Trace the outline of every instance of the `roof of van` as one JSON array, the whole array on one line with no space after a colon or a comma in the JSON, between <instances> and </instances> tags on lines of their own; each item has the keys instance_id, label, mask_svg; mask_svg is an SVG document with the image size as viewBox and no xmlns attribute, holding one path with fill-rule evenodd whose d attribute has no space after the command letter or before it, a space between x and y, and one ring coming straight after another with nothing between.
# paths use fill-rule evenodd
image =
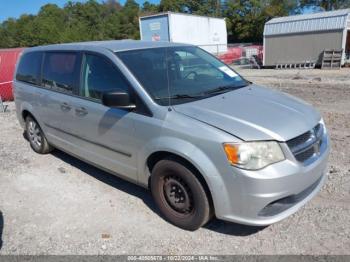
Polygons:
<instances>
[{"instance_id":1,"label":"roof of van","mask_svg":"<svg viewBox=\"0 0 350 262\"><path fill-rule=\"evenodd\" d=\"M121 51L141 49L152 48L164 47L183 46L190 46L187 44L176 43L161 41L152 41L130 40L111 40L109 41L98 41L84 42L70 43L49 45L30 48L28 49L34 52L34 50L38 51L53 50L73 50L92 49L96 47L108 49L114 52Z\"/></svg>"}]
</instances>

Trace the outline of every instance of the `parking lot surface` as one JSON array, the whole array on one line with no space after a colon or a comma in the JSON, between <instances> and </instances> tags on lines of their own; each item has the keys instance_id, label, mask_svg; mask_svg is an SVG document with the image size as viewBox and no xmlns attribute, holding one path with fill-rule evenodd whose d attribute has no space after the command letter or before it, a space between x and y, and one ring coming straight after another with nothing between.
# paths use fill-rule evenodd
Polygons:
<instances>
[{"instance_id":1,"label":"parking lot surface","mask_svg":"<svg viewBox=\"0 0 350 262\"><path fill-rule=\"evenodd\" d=\"M0 254L221 254L350 254L350 84L350 69L328 71L318 70L258 70L238 69L243 76L256 83L289 93L305 100L321 111L331 136L332 147L328 171L329 179L319 194L296 214L276 224L264 228L244 226L217 220L194 232L185 231L175 227L163 220L153 202L150 193L144 189L108 174L58 150L46 155L38 155L31 150L16 119L14 103L9 103L9 112L0 114L0 212L0 232L2 243Z\"/></svg>"}]
</instances>

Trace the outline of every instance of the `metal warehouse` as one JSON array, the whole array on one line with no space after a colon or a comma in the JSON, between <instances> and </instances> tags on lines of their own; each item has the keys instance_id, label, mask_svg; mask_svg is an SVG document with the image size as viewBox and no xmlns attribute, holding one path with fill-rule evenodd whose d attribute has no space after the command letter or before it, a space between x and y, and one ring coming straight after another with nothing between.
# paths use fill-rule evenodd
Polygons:
<instances>
[{"instance_id":1,"label":"metal warehouse","mask_svg":"<svg viewBox=\"0 0 350 262\"><path fill-rule=\"evenodd\" d=\"M349 59L350 49L350 9L344 9L342 10L332 11L312 14L291 16L285 17L275 18L267 22L264 29L264 55L263 62L264 66L275 66L279 64L296 64L311 61L319 65L322 63L323 50L339 50L343 51L341 63L342 65Z\"/></svg>"}]
</instances>

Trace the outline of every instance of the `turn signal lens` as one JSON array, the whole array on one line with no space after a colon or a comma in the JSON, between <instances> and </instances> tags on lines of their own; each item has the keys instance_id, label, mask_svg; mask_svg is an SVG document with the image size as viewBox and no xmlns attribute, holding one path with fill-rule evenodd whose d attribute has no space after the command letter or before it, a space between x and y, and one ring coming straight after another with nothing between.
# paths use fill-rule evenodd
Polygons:
<instances>
[{"instance_id":1,"label":"turn signal lens","mask_svg":"<svg viewBox=\"0 0 350 262\"><path fill-rule=\"evenodd\" d=\"M233 144L224 144L224 149L227 156L228 160L230 163L230 164L234 165L238 164L238 149L237 145Z\"/></svg>"},{"instance_id":2,"label":"turn signal lens","mask_svg":"<svg viewBox=\"0 0 350 262\"><path fill-rule=\"evenodd\" d=\"M228 160L231 165L241 168L249 170L256 170L261 169L271 164L279 162L285 159L283 152L278 142L272 141L262 141L260 142L253 142L231 143L225 143L223 146Z\"/></svg>"}]
</instances>

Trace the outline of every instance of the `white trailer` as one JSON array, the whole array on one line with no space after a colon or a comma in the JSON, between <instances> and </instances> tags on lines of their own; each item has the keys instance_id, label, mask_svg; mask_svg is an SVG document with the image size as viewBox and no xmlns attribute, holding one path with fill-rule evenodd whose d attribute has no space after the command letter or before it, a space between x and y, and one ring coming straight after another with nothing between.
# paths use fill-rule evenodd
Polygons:
<instances>
[{"instance_id":1,"label":"white trailer","mask_svg":"<svg viewBox=\"0 0 350 262\"><path fill-rule=\"evenodd\" d=\"M140 17L139 20L141 40L156 41L166 41L191 44L199 46L209 52L216 54L227 52L227 32L225 19L201 16L179 13L167 12L148 16Z\"/></svg>"}]
</instances>

